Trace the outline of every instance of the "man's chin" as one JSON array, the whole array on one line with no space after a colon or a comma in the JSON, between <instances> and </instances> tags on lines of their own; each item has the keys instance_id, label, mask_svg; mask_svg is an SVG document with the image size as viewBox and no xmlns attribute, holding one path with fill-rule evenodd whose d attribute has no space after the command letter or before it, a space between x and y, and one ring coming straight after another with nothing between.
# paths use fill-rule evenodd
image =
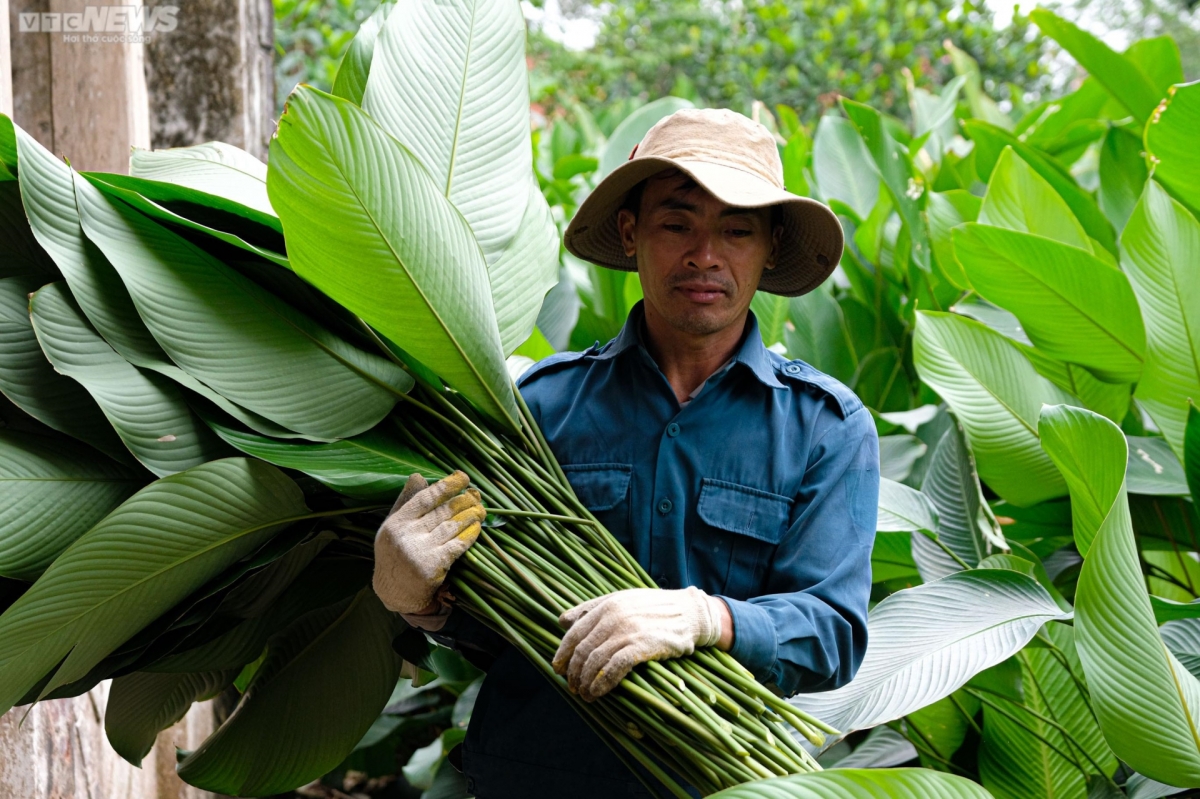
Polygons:
<instances>
[{"instance_id":1,"label":"man's chin","mask_svg":"<svg viewBox=\"0 0 1200 799\"><path fill-rule=\"evenodd\" d=\"M682 332L694 335L709 335L717 333L725 329L736 321L736 316L724 307L701 305L693 305L687 308L676 309L669 321L672 327Z\"/></svg>"}]
</instances>

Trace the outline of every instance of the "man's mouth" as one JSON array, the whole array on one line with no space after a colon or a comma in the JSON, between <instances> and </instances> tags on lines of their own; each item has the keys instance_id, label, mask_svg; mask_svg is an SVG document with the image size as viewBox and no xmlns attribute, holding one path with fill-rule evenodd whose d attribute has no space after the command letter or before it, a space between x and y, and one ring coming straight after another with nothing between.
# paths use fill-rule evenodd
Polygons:
<instances>
[{"instance_id":1,"label":"man's mouth","mask_svg":"<svg viewBox=\"0 0 1200 799\"><path fill-rule=\"evenodd\" d=\"M725 297L726 292L723 286L716 284L687 283L676 286L676 290L680 292L691 301L704 304L716 302Z\"/></svg>"}]
</instances>

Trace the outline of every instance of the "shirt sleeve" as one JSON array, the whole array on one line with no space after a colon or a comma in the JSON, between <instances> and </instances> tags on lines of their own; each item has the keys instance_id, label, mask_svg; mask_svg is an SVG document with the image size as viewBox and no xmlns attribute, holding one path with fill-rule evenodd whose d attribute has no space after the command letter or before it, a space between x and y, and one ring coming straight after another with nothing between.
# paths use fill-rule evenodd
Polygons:
<instances>
[{"instance_id":1,"label":"shirt sleeve","mask_svg":"<svg viewBox=\"0 0 1200 799\"><path fill-rule=\"evenodd\" d=\"M871 552L875 535L879 480L878 440L873 420L868 409L862 407L825 431L811 452L796 506L801 510L777 549L767 580L767 593L744 601L721 597L729 606L734 623L733 657L747 667L760 682L776 685L785 695L835 689L850 681L861 663L867 646L867 609L871 586Z\"/></svg>"}]
</instances>

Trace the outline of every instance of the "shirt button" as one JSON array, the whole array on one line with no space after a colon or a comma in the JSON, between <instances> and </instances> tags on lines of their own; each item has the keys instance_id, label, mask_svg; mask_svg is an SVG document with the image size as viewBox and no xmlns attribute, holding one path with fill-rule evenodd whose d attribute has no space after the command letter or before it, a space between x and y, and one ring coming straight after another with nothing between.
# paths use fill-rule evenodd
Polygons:
<instances>
[{"instance_id":1,"label":"shirt button","mask_svg":"<svg viewBox=\"0 0 1200 799\"><path fill-rule=\"evenodd\" d=\"M799 365L793 363L789 363L784 367L784 371L790 374L794 375L800 373L801 369Z\"/></svg>"},{"instance_id":2,"label":"shirt button","mask_svg":"<svg viewBox=\"0 0 1200 799\"><path fill-rule=\"evenodd\" d=\"M673 507L673 503L668 498L663 498L658 505L658 511L663 515L669 514Z\"/></svg>"},{"instance_id":3,"label":"shirt button","mask_svg":"<svg viewBox=\"0 0 1200 799\"><path fill-rule=\"evenodd\" d=\"M680 431L680 426L676 423L671 423L666 427L666 432L669 437L676 437Z\"/></svg>"}]
</instances>

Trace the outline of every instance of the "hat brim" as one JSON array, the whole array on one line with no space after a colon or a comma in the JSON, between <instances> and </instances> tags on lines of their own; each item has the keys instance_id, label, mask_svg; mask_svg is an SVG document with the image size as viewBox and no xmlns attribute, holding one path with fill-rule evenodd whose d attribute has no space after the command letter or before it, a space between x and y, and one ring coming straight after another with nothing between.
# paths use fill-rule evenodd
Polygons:
<instances>
[{"instance_id":1,"label":"hat brim","mask_svg":"<svg viewBox=\"0 0 1200 799\"><path fill-rule=\"evenodd\" d=\"M781 206L783 231L775 267L764 271L759 284L759 290L785 296L799 296L816 288L831 274L839 262L843 248L843 230L835 214L825 205L815 200L790 193L751 173L735 167L698 160L645 156L631 159L606 176L578 209L564 236L565 248L577 257L610 268L627 271L637 271L636 258L625 254L617 225L617 214L629 191L640 182L667 169L677 169L685 173L721 202L736 207L752 208Z\"/></svg>"}]
</instances>

